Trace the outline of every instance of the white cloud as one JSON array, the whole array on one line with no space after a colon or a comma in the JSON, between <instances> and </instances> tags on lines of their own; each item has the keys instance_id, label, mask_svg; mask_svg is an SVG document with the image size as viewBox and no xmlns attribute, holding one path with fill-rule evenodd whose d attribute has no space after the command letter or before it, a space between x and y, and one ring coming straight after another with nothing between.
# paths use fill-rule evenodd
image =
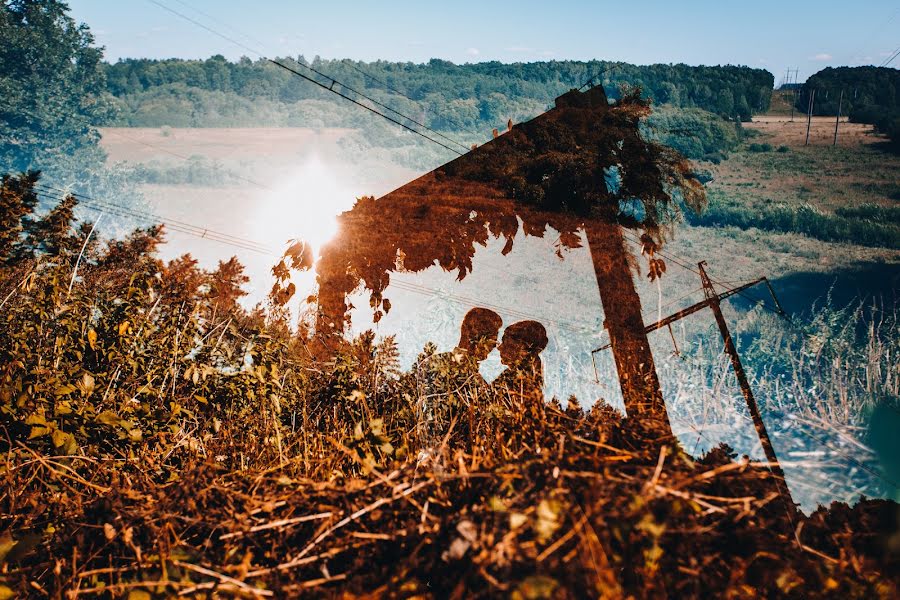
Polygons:
<instances>
[{"instance_id":1,"label":"white cloud","mask_svg":"<svg viewBox=\"0 0 900 600\"><path fill-rule=\"evenodd\" d=\"M812 59L810 60L819 61L828 61L832 59L834 57L830 54L826 53L819 53L810 58Z\"/></svg>"},{"instance_id":2,"label":"white cloud","mask_svg":"<svg viewBox=\"0 0 900 600\"><path fill-rule=\"evenodd\" d=\"M466 54L470 56L476 56L480 54L480 50L477 48L471 47L466 49Z\"/></svg>"}]
</instances>

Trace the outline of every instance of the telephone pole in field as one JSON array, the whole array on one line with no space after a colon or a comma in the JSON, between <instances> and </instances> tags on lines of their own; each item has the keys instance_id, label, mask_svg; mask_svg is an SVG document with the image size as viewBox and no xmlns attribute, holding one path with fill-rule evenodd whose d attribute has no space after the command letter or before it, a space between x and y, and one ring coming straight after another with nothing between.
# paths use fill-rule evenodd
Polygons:
<instances>
[{"instance_id":1,"label":"telephone pole in field","mask_svg":"<svg viewBox=\"0 0 900 600\"><path fill-rule=\"evenodd\" d=\"M815 88L809 92L808 98L807 123L806 139L805 146L809 144L812 114L814 106L816 92Z\"/></svg>"},{"instance_id":2,"label":"telephone pole in field","mask_svg":"<svg viewBox=\"0 0 900 600\"><path fill-rule=\"evenodd\" d=\"M838 130L841 116L842 108L842 103L844 92L845 91L841 90L835 125L834 138L833 142L833 146L836 146L838 138Z\"/></svg>"}]
</instances>

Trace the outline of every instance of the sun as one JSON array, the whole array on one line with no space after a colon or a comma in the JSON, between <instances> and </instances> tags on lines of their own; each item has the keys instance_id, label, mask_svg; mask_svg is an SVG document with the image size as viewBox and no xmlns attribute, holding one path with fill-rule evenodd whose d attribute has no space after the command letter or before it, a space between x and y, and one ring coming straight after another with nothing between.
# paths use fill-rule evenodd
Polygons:
<instances>
[{"instance_id":1,"label":"sun","mask_svg":"<svg viewBox=\"0 0 900 600\"><path fill-rule=\"evenodd\" d=\"M301 240L308 244L317 260L321 249L337 232L337 216L352 207L359 194L349 185L339 171L325 163L317 156L313 156L288 177L273 185L273 189L261 195L255 215L257 238L280 251L287 247L290 240Z\"/></svg>"}]
</instances>

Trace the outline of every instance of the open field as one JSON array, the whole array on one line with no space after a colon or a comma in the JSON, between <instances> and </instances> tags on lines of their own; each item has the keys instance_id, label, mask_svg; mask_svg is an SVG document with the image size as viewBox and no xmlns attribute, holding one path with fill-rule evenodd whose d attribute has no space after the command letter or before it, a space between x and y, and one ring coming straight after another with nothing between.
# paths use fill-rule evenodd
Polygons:
<instances>
[{"instance_id":1,"label":"open field","mask_svg":"<svg viewBox=\"0 0 900 600\"><path fill-rule=\"evenodd\" d=\"M878 295L896 303L893 290L900 286L900 249L825 240L793 230L767 230L765 216L774 204L793 210L808 205L831 217L836 210L871 205L894 208L900 172L900 158L880 150L880 139L864 126L842 123L845 133L835 149L826 138L834 123L828 119L813 119L813 144L804 148L805 122L765 116L745 127L755 133L722 164L699 163L712 173L710 214L719 214L724 221L711 226L679 225L665 249L668 272L658 284L639 277L638 288L647 323L703 299L695 264L706 259L711 276L727 285L768 276L789 313L808 313L829 294L838 305ZM381 195L417 176L417 172L392 162L376 148L366 152L352 145L352 130L261 129L104 129L104 145L111 161L141 161L160 170L182 168L186 161L169 153L202 161L200 183L145 183L140 187L157 213L265 243L277 253L289 238L319 236L323 218L349 208L358 195ZM527 315L546 324L551 343L545 358L547 396L605 399L614 406L622 405L610 354L596 355L596 375L589 351L605 342L596 284L585 247L567 252L563 261L555 254L553 234L542 239L524 238L509 255L502 255L502 243L492 243L476 253L473 272L462 281L437 267L412 275L397 276L385 293L395 308L376 326L371 320L365 295L355 298L354 332L375 328L381 336L396 335L401 368L408 369L427 340L448 351L455 344L460 318L473 304L493 306L508 324ZM729 369L726 362L702 370L676 356L667 331L650 335L677 436L697 449L722 440L753 456L759 451L751 428L732 408L742 403L736 385L695 388L702 379L723 380ZM246 266L251 279L250 303L261 300L271 285L270 270L275 258L172 232L162 253L169 258L189 251L207 267L235 253ZM680 323L675 332L678 348L687 356L715 342L708 314L698 314ZM815 490L803 496L806 509L833 498L850 498L850 491L821 493ZM740 297L725 308L732 322L738 322L751 303ZM761 219L758 226L733 227L731 211ZM495 377L501 368L495 355L481 369L486 378ZM821 451L821 447L785 442L784 451ZM311 276L297 282L304 295L314 283ZM750 144L770 144L770 151L752 152ZM792 484L802 485L799 471L789 473ZM762 298L762 290L752 290L751 297ZM697 422L699 401L704 419ZM558 302L562 289L569 301ZM710 439L697 438L697 428ZM785 387L778 394L797 393Z\"/></svg>"},{"instance_id":2,"label":"open field","mask_svg":"<svg viewBox=\"0 0 900 600\"><path fill-rule=\"evenodd\" d=\"M142 129L104 129L103 143L111 163L122 161L151 163L171 169L186 164L183 158L200 157L214 162L203 185L152 183L140 186L159 214L207 225L213 229L263 242L277 249L289 238L309 233L303 207L311 206L335 214L350 207L358 195L382 195L415 177L419 173L391 162L377 152L362 152L348 146L352 130L255 128L241 129ZM868 126L842 122L838 148L829 146L834 120L814 117L810 147L804 147L805 125L800 115L792 124L787 117L762 116L745 128L759 133L719 165L700 163L714 178L709 186L712 202L721 197L745 210L761 214L770 205L813 206L831 215L837 209L871 204L893 209L900 191L900 157L881 150L880 140ZM691 263L708 259L712 271L728 271L732 279L747 279L765 274L775 279L793 274L841 272L866 263L896 264L900 257L898 250L850 243L838 244L789 231L770 231L729 227L692 227L686 224L677 229L668 250ZM174 233L169 254L191 251L207 265L236 249ZM695 275L677 269L667 280L667 297L687 292L678 282L685 275L693 287ZM255 271L266 274L265 260L237 252L241 259L260 264ZM747 149L751 143L770 144L772 151L752 152ZM648 302L657 303L657 289L647 290ZM322 177L340 184L321 187ZM319 165L311 171L302 169L313 160Z\"/></svg>"}]
</instances>

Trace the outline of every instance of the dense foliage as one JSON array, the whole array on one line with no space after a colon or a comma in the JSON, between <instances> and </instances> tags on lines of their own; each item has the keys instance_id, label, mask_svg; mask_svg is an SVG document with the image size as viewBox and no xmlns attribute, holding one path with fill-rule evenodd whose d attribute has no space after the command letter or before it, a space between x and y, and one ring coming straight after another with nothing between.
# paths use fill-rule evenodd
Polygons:
<instances>
[{"instance_id":1,"label":"dense foliage","mask_svg":"<svg viewBox=\"0 0 900 600\"><path fill-rule=\"evenodd\" d=\"M732 66L694 67L680 64L640 66L599 61L558 61L506 64L495 62L458 65L435 58L424 64L315 59L309 63L301 56L297 61L326 74L442 131L489 131L511 118L516 121L533 116L564 92L580 86L598 73L604 73L598 81L613 98L621 85L641 87L646 96L661 104L701 108L730 119L748 120L752 114L768 109L774 76L763 70ZM168 60L130 59L106 66L109 92L121 99L124 109L121 123L138 126L234 124L279 125L286 116L272 114L272 104L282 106L280 113L293 114L311 110L296 104L314 100L341 105L341 99L267 62L245 59L231 63L219 55L206 60ZM328 125L345 125L338 111ZM312 71L303 71L316 78Z\"/></svg>"},{"instance_id":2,"label":"dense foliage","mask_svg":"<svg viewBox=\"0 0 900 600\"><path fill-rule=\"evenodd\" d=\"M877 248L900 249L900 217L894 209L873 205L864 205L839 209L833 214L819 209L809 204L794 204L768 201L750 202L744 197L732 197L716 189L709 194L709 204L703 214L688 212L686 220L692 225L710 227L737 227L743 229L756 228L764 231L784 233L799 233L828 242L848 243Z\"/></svg>"},{"instance_id":3,"label":"dense foliage","mask_svg":"<svg viewBox=\"0 0 900 600\"><path fill-rule=\"evenodd\" d=\"M842 105L842 113L846 115L864 107L877 106L892 108L900 107L900 70L887 67L862 66L864 67L828 67L809 77L802 88L795 107L805 113L808 107L809 95L813 89L816 93L813 114L823 116L834 116L837 112L839 101ZM842 103L840 97L842 90L844 95Z\"/></svg>"},{"instance_id":4,"label":"dense foliage","mask_svg":"<svg viewBox=\"0 0 900 600\"><path fill-rule=\"evenodd\" d=\"M113 115L113 102L106 92L106 82L102 59L102 49L95 46L93 37L86 25L77 25L67 14L67 4L55 0L14 0L0 3L0 139L0 170L16 172L34 168L38 165L50 173L65 172L83 174L103 164L104 156L97 143L99 136L93 126L107 122Z\"/></svg>"},{"instance_id":5,"label":"dense foliage","mask_svg":"<svg viewBox=\"0 0 900 600\"><path fill-rule=\"evenodd\" d=\"M645 121L645 134L648 139L654 140L677 151L691 160L704 160L717 163L725 159L729 153L736 149L744 139L744 132L740 124L725 120L705 110L694 108L679 108L663 105L654 108L653 112Z\"/></svg>"},{"instance_id":6,"label":"dense foliage","mask_svg":"<svg viewBox=\"0 0 900 600\"><path fill-rule=\"evenodd\" d=\"M676 594L685 597L722 596L891 597L897 593L897 561L887 539L897 528L896 504L876 501L818 511L808 518L778 499L779 487L764 467L734 461L724 448L697 462L667 437L600 404L589 411L542 402L530 393L484 385L442 362L440 377L461 383L439 391L442 415L429 429L441 432L437 445L420 435L421 372L400 373L392 340L377 344L369 333L328 353L304 330L292 332L279 310L248 312L238 305L243 277L236 261L222 262L215 272L203 271L187 256L164 264L153 255L160 230L135 231L127 240L84 244L88 226L72 231L71 198L45 218L31 220L34 177L4 178L0 219L20 222L24 235L4 249L1 276L0 457L3 476L0 596L109 594L137 599L175 595L277 597L344 592L386 595L396 590L420 596L611 597Z\"/></svg>"},{"instance_id":7,"label":"dense foliage","mask_svg":"<svg viewBox=\"0 0 900 600\"><path fill-rule=\"evenodd\" d=\"M870 105L854 109L850 114L850 119L855 122L868 123L872 123L877 131L886 135L894 147L900 147L900 106L886 106Z\"/></svg>"},{"instance_id":8,"label":"dense foliage","mask_svg":"<svg viewBox=\"0 0 900 600\"><path fill-rule=\"evenodd\" d=\"M886 134L894 144L900 143L900 70L894 68L866 66L867 67L829 67L815 74L808 79L797 99L796 107L804 112L808 109L809 95L812 90L816 90L813 114L831 116L836 114L840 103L842 114L848 115L852 121L873 124L879 132Z\"/></svg>"}]
</instances>

